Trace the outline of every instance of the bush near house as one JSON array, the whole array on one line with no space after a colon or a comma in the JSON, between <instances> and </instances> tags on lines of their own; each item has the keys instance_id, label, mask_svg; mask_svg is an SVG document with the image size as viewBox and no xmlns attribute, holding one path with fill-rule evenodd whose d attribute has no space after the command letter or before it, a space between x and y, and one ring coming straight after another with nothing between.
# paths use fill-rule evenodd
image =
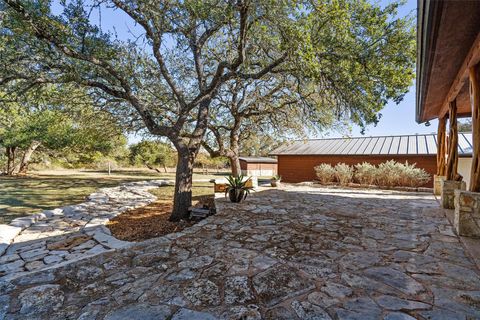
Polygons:
<instances>
[{"instance_id":1,"label":"bush near house","mask_svg":"<svg viewBox=\"0 0 480 320\"><path fill-rule=\"evenodd\" d=\"M323 184L327 184L335 181L335 169L329 164L322 163L315 167L314 168L315 171L319 181Z\"/></svg>"},{"instance_id":2,"label":"bush near house","mask_svg":"<svg viewBox=\"0 0 480 320\"><path fill-rule=\"evenodd\" d=\"M354 173L355 181L363 185L373 185L375 182L377 177L376 176L377 169L376 166L371 164L367 162L363 162L362 164L358 164L354 166L355 170L355 175Z\"/></svg>"},{"instance_id":3,"label":"bush near house","mask_svg":"<svg viewBox=\"0 0 480 320\"><path fill-rule=\"evenodd\" d=\"M377 169L377 184L383 186L390 186L388 187L398 186L417 187L426 184L430 179L430 175L421 168L417 168L415 164L409 164L408 162L400 163L391 160L386 162L379 165Z\"/></svg>"},{"instance_id":4,"label":"bush near house","mask_svg":"<svg viewBox=\"0 0 480 320\"><path fill-rule=\"evenodd\" d=\"M352 182L354 174L354 168L344 163L340 163L335 166L335 176L340 185L347 185Z\"/></svg>"},{"instance_id":5,"label":"bush near house","mask_svg":"<svg viewBox=\"0 0 480 320\"><path fill-rule=\"evenodd\" d=\"M347 185L352 182L356 182L363 185L376 185L384 187L419 187L424 185L430 181L431 177L424 169L416 167L416 164L402 163L391 160L375 166L367 162L353 166L346 165L345 163L340 163L333 167L329 164L321 164L315 167L315 171L319 181L323 184L327 184L335 181L342 185Z\"/></svg>"}]
</instances>

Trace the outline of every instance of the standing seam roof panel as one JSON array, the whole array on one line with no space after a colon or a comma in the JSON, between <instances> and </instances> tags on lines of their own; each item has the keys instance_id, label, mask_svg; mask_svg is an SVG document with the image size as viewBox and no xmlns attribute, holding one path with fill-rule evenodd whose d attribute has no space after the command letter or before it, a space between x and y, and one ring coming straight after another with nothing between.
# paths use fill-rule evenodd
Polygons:
<instances>
[{"instance_id":1,"label":"standing seam roof panel","mask_svg":"<svg viewBox=\"0 0 480 320\"><path fill-rule=\"evenodd\" d=\"M363 144L362 142L362 144L356 152L356 154L365 154L366 147L367 149L369 145L369 144L371 140L372 139L367 139L366 137Z\"/></svg>"},{"instance_id":2,"label":"standing seam roof panel","mask_svg":"<svg viewBox=\"0 0 480 320\"><path fill-rule=\"evenodd\" d=\"M332 154L343 154L342 152L345 148L346 145L350 143L352 139L339 139L337 142L337 143L336 147L332 150Z\"/></svg>"},{"instance_id":3,"label":"standing seam roof panel","mask_svg":"<svg viewBox=\"0 0 480 320\"><path fill-rule=\"evenodd\" d=\"M388 154L397 154L398 152L399 147L401 139L401 137L393 137L392 143L390 148Z\"/></svg>"},{"instance_id":4,"label":"standing seam roof panel","mask_svg":"<svg viewBox=\"0 0 480 320\"><path fill-rule=\"evenodd\" d=\"M325 145L323 149L323 154L329 154L331 149L332 149L334 141L335 140L329 139L325 140L324 141Z\"/></svg>"},{"instance_id":5,"label":"standing seam roof panel","mask_svg":"<svg viewBox=\"0 0 480 320\"><path fill-rule=\"evenodd\" d=\"M382 147L379 153L382 154L388 154L390 148L393 140L393 137L386 137Z\"/></svg>"},{"instance_id":6,"label":"standing seam roof panel","mask_svg":"<svg viewBox=\"0 0 480 320\"><path fill-rule=\"evenodd\" d=\"M343 148L339 148L336 152L336 154L348 154L348 152L350 149L352 145L354 145L357 139L349 139L349 141L345 143L344 144Z\"/></svg>"},{"instance_id":7,"label":"standing seam roof panel","mask_svg":"<svg viewBox=\"0 0 480 320\"><path fill-rule=\"evenodd\" d=\"M417 145L417 137L408 137L408 145L407 154L412 154L410 153L417 154L418 154Z\"/></svg>"},{"instance_id":8,"label":"standing seam roof panel","mask_svg":"<svg viewBox=\"0 0 480 320\"><path fill-rule=\"evenodd\" d=\"M334 141L334 147L330 150L330 154L335 154L333 155L340 154L341 154L341 150L345 147L345 144L347 144L352 141L348 141L343 139L339 139Z\"/></svg>"},{"instance_id":9,"label":"standing seam roof panel","mask_svg":"<svg viewBox=\"0 0 480 320\"><path fill-rule=\"evenodd\" d=\"M462 133L462 136L465 138L468 143L469 147L472 151L473 148L473 145L472 144L473 138L472 133Z\"/></svg>"},{"instance_id":10,"label":"standing seam roof panel","mask_svg":"<svg viewBox=\"0 0 480 320\"><path fill-rule=\"evenodd\" d=\"M470 153L472 152L472 148L466 136L467 135L462 133L460 134L459 135L459 143L458 141L459 146L462 150L461 149L460 153Z\"/></svg>"},{"instance_id":11,"label":"standing seam roof panel","mask_svg":"<svg viewBox=\"0 0 480 320\"><path fill-rule=\"evenodd\" d=\"M370 141L364 151L365 154L371 154L374 148L376 143L376 142L380 139L376 137L376 138L370 140Z\"/></svg>"},{"instance_id":12,"label":"standing seam roof panel","mask_svg":"<svg viewBox=\"0 0 480 320\"><path fill-rule=\"evenodd\" d=\"M422 135L417 137L417 153L420 154L428 154L427 144L426 140L426 136L424 135Z\"/></svg>"},{"instance_id":13,"label":"standing seam roof panel","mask_svg":"<svg viewBox=\"0 0 480 320\"><path fill-rule=\"evenodd\" d=\"M297 152L304 154L308 154L310 152L308 152L310 148L310 146L308 142L304 142L302 141L299 147Z\"/></svg>"},{"instance_id":14,"label":"standing seam roof panel","mask_svg":"<svg viewBox=\"0 0 480 320\"><path fill-rule=\"evenodd\" d=\"M436 154L437 152L437 145L436 140L434 135L427 135L426 138L426 142L429 154Z\"/></svg>"},{"instance_id":15,"label":"standing seam roof panel","mask_svg":"<svg viewBox=\"0 0 480 320\"><path fill-rule=\"evenodd\" d=\"M410 154L418 154L418 147L417 149L418 143L418 136L412 136L408 137L408 148L407 153Z\"/></svg>"},{"instance_id":16,"label":"standing seam roof panel","mask_svg":"<svg viewBox=\"0 0 480 320\"><path fill-rule=\"evenodd\" d=\"M332 140L330 139L326 139L328 140L323 140L324 145L322 149L322 153L325 154L329 154L329 151L332 147Z\"/></svg>"},{"instance_id":17,"label":"standing seam roof panel","mask_svg":"<svg viewBox=\"0 0 480 320\"><path fill-rule=\"evenodd\" d=\"M354 154L354 152L358 147L359 144L361 144L361 140L363 139L358 138L356 139L351 139L356 141L355 142L355 143L349 147L349 149L347 153L346 154L350 155Z\"/></svg>"},{"instance_id":18,"label":"standing seam roof panel","mask_svg":"<svg viewBox=\"0 0 480 320\"><path fill-rule=\"evenodd\" d=\"M328 148L325 149L324 153L327 154L332 154L332 151L336 148L339 143L339 141L340 139L337 140L332 139L328 140Z\"/></svg>"},{"instance_id":19,"label":"standing seam roof panel","mask_svg":"<svg viewBox=\"0 0 480 320\"><path fill-rule=\"evenodd\" d=\"M397 150L396 154L407 154L408 150L408 138L404 136L403 136L401 137L400 138L400 143L399 141L398 152Z\"/></svg>"},{"instance_id":20,"label":"standing seam roof panel","mask_svg":"<svg viewBox=\"0 0 480 320\"><path fill-rule=\"evenodd\" d=\"M437 137L434 133L425 135L366 137L355 138L325 139L298 141L281 146L271 153L273 155L319 155L323 154L362 155L382 154L397 155L436 155L437 149ZM471 154L472 150L472 146L471 141L472 137L472 133L459 133L459 154Z\"/></svg>"},{"instance_id":21,"label":"standing seam roof panel","mask_svg":"<svg viewBox=\"0 0 480 320\"><path fill-rule=\"evenodd\" d=\"M361 138L363 139L359 139L362 141L358 144L359 145L354 148L356 149L353 149L353 154L358 154L360 149L362 148L366 140L366 138Z\"/></svg>"},{"instance_id":22,"label":"standing seam roof panel","mask_svg":"<svg viewBox=\"0 0 480 320\"><path fill-rule=\"evenodd\" d=\"M379 154L381 149L382 149L383 145L384 144L386 139L385 137L382 137L378 139L375 146L372 151L372 154Z\"/></svg>"}]
</instances>

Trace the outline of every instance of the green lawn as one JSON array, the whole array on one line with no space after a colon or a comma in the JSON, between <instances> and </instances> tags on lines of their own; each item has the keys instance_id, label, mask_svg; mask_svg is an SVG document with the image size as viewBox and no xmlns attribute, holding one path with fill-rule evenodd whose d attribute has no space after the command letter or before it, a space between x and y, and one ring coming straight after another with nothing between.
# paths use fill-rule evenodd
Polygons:
<instances>
[{"instance_id":1,"label":"green lawn","mask_svg":"<svg viewBox=\"0 0 480 320\"><path fill-rule=\"evenodd\" d=\"M210 196L214 194L213 184L208 182L194 182L192 188L192 196L194 202L202 197ZM160 200L171 201L173 200L174 186L163 186L156 189L152 189L150 192L156 196Z\"/></svg>"},{"instance_id":2,"label":"green lawn","mask_svg":"<svg viewBox=\"0 0 480 320\"><path fill-rule=\"evenodd\" d=\"M17 217L23 216L66 205L80 203L84 201L85 197L99 188L119 185L124 182L154 179L174 179L174 173L165 173L159 174L151 171L135 170L118 171L114 172L109 176L104 172L69 170L60 170L56 171L49 171L39 172L27 177L0 177L0 224L8 222ZM194 174L194 179L206 179L217 178L223 175L222 173L206 175L198 174ZM164 192L173 192L173 187L161 190ZM208 188L206 184L202 183L202 188Z\"/></svg>"}]
</instances>

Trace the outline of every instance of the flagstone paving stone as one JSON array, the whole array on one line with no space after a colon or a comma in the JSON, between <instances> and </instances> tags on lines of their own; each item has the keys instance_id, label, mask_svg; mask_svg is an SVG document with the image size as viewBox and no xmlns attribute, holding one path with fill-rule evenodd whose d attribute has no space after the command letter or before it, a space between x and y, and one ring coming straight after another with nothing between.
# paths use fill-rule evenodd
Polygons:
<instances>
[{"instance_id":1,"label":"flagstone paving stone","mask_svg":"<svg viewBox=\"0 0 480 320\"><path fill-rule=\"evenodd\" d=\"M262 189L240 204L232 204L221 198L217 199L217 214L208 218L181 232L112 250L69 264L25 274L14 278L0 279L0 319L192 319L382 319L397 320L420 319L480 319L480 273L462 245L435 199L431 195L373 190L330 189L311 186L285 186L283 190ZM43 245L8 253L21 255L33 250L41 255Z\"/></svg>"}]
</instances>

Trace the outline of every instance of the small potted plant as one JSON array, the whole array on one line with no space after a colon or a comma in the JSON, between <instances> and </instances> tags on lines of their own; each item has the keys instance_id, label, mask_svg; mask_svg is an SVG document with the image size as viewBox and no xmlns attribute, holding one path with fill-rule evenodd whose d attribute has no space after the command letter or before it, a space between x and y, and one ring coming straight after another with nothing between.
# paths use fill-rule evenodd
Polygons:
<instances>
[{"instance_id":1,"label":"small potted plant","mask_svg":"<svg viewBox=\"0 0 480 320\"><path fill-rule=\"evenodd\" d=\"M253 188L248 186L247 187L247 183L251 178L245 179L244 175L241 175L237 177L231 176L227 177L227 187L225 191L225 197L228 193L229 198L231 202L238 203L246 199L248 195Z\"/></svg>"},{"instance_id":2,"label":"small potted plant","mask_svg":"<svg viewBox=\"0 0 480 320\"><path fill-rule=\"evenodd\" d=\"M280 186L280 184L282 177L280 175L276 175L271 178L271 185L272 187L276 187Z\"/></svg>"}]
</instances>

